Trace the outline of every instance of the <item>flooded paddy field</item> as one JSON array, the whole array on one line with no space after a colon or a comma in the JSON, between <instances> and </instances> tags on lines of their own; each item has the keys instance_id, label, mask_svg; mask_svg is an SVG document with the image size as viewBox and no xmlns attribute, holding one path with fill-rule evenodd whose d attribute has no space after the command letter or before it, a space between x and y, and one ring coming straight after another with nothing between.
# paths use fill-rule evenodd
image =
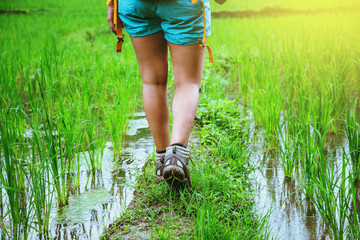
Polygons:
<instances>
[{"instance_id":1,"label":"flooded paddy field","mask_svg":"<svg viewBox=\"0 0 360 240\"><path fill-rule=\"evenodd\" d=\"M152 163L153 143L144 113L135 111L141 108L141 82L130 38L126 35L123 53L115 55L115 44L106 22L106 5L97 1L64 1L58 2L17 0L0 2L0 170L0 239L110 239L117 236L138 236L134 239L360 239L360 205L359 201L360 159L360 110L359 101L360 83L360 23L359 4L355 0L303 1L230 1L220 6L213 4L212 34L207 42L214 52L215 64L205 63L199 108L195 121L196 143L192 143L193 162L190 166L194 188L192 192L169 193L166 184L154 184ZM173 93L173 75L170 67L168 92Z\"/></svg>"},{"instance_id":2,"label":"flooded paddy field","mask_svg":"<svg viewBox=\"0 0 360 240\"><path fill-rule=\"evenodd\" d=\"M235 34L231 37L229 32L223 40L229 42L236 41L243 44L234 46L240 54L236 56L223 53L222 57L227 61L226 72L232 79L237 79L238 101L251 111L251 118L254 123L255 148L252 154L252 160L259 163L262 167L251 175L254 180L256 188L255 194L262 216L268 216L269 226L272 230L271 237L283 239L357 239L359 235L359 187L358 183L359 163L359 107L358 102L359 84L359 48L354 33L360 24L357 14L340 12L306 16L297 15L273 18L269 17L244 19L240 20L233 18L218 19L218 24L229 26L236 24L245 31L244 36ZM220 38L232 28L224 27Z\"/></svg>"},{"instance_id":3,"label":"flooded paddy field","mask_svg":"<svg viewBox=\"0 0 360 240\"><path fill-rule=\"evenodd\" d=\"M101 160L102 164L102 171L97 171L93 177L86 169L81 169L82 174L80 176L82 188L78 189L78 192L71 196L68 205L60 208L55 207L50 214L51 228L50 236L56 236L56 239L98 239L102 234L105 226L109 225L122 214L133 199L134 186L139 175L148 157L153 151L153 143L150 130L143 112L138 112L129 122L129 128L124 138L123 151L120 159L114 160L111 143L107 143Z\"/></svg>"},{"instance_id":4,"label":"flooded paddy field","mask_svg":"<svg viewBox=\"0 0 360 240\"><path fill-rule=\"evenodd\" d=\"M153 151L153 143L150 130L143 112L137 112L129 122L129 127L126 135L124 136L122 153L115 160L111 142L107 142L102 154L100 161L102 166L101 170L97 170L94 174L86 169L86 153L80 153L80 158L81 164L79 178L81 187L72 189L69 198L68 205L60 207L56 206L56 201L52 202L53 207L49 213L49 228L48 236L57 239L97 239L101 236L105 226L109 225L122 214L133 199L134 186L139 175L148 157ZM29 232L29 239L40 238L40 235L35 231ZM1 213L9 211L6 204L1 206ZM8 222L4 221L6 227L11 229ZM10 200L4 198L5 203Z\"/></svg>"},{"instance_id":5,"label":"flooded paddy field","mask_svg":"<svg viewBox=\"0 0 360 240\"><path fill-rule=\"evenodd\" d=\"M254 185L255 200L257 203L256 207L259 214L268 215L268 222L271 229L271 236L276 239L333 239L321 215L317 210L313 201L308 197L300 180L286 176L282 167L282 160L278 153L274 153L274 151L264 151L264 141L259 141L253 147L254 151L253 160L261 160L261 167L252 173ZM342 148L334 150L335 159L337 166L341 166ZM354 195L357 206L360 204L360 188L357 186L354 190ZM264 140L261 136L258 140ZM348 204L353 204L349 200Z\"/></svg>"}]
</instances>

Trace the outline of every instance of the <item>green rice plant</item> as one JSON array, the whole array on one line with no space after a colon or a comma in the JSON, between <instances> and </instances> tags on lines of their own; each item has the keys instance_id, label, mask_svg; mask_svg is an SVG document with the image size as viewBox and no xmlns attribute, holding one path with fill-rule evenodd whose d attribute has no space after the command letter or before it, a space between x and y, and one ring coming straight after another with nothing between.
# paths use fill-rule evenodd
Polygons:
<instances>
[{"instance_id":1,"label":"green rice plant","mask_svg":"<svg viewBox=\"0 0 360 240\"><path fill-rule=\"evenodd\" d=\"M356 185L353 177L354 173L352 172L349 176L349 185L352 196L351 200L350 211L350 215L348 219L349 223L349 238L354 239L359 239L360 237L360 204L359 193L359 189Z\"/></svg>"},{"instance_id":2,"label":"green rice plant","mask_svg":"<svg viewBox=\"0 0 360 240\"><path fill-rule=\"evenodd\" d=\"M239 93L243 102L251 108L258 126L262 126L270 135L277 131L272 127L277 121L279 112L288 111L288 106L284 103L292 103L295 112L302 121L312 121L315 128L319 130L322 135L327 123L332 119L336 119L331 124L328 133L337 133L341 129L340 120L344 111L344 103L352 94L356 94L357 82L359 75L358 60L359 44L358 37L352 33L356 30L351 25L356 15L339 13L337 18L326 14L319 16L312 16L311 24L308 18L302 16L286 17L291 27L284 27L276 24L282 20L272 18L230 19L218 19L214 23L215 27L222 25L221 30L217 29L217 41L213 42L221 52L221 59L231 60L228 71L234 74L233 79L237 79L239 83ZM238 25L243 34L232 34L231 29ZM230 44L236 51L225 51ZM343 15L342 21L337 20Z\"/></svg>"},{"instance_id":3,"label":"green rice plant","mask_svg":"<svg viewBox=\"0 0 360 240\"><path fill-rule=\"evenodd\" d=\"M314 129L313 129L309 123L303 124L303 129L301 139L300 151L301 151L300 167L301 171L300 172L301 180L304 186L306 186L306 191L310 194L314 192L313 186L310 180L309 176L313 176L316 175L318 169L319 155L317 144L317 137L318 132Z\"/></svg>"},{"instance_id":4,"label":"green rice plant","mask_svg":"<svg viewBox=\"0 0 360 240\"><path fill-rule=\"evenodd\" d=\"M327 168L328 163L325 154L324 149L326 137L326 134L322 134L316 129L312 127L311 123L302 123L302 130L300 140L300 175L302 179L302 183L305 187L304 188L308 194L312 194L315 190L311 180L313 176L314 177L318 176L322 174L322 170ZM326 128L330 126L331 121L327 124ZM325 133L327 131L325 128Z\"/></svg>"},{"instance_id":5,"label":"green rice plant","mask_svg":"<svg viewBox=\"0 0 360 240\"><path fill-rule=\"evenodd\" d=\"M125 70L124 69L125 75L120 75L114 72L110 75L111 78L118 79L122 79L122 81L116 81L112 83L111 90L115 92L115 95L111 101L104 99L101 100L102 110L103 114L102 119L104 123L104 127L112 143L114 152L114 157L121 152L123 134L126 132L129 117L135 110L135 104L138 100L139 92L139 84L140 82L138 70L134 68L127 65L123 66L123 68L129 68Z\"/></svg>"},{"instance_id":6,"label":"green rice plant","mask_svg":"<svg viewBox=\"0 0 360 240\"><path fill-rule=\"evenodd\" d=\"M349 143L348 148L352 163L353 178L355 182L359 182L360 180L360 116L357 111L357 102L355 101L352 106L352 108L348 107L347 112L346 110L345 127L345 131L348 142Z\"/></svg>"},{"instance_id":7,"label":"green rice plant","mask_svg":"<svg viewBox=\"0 0 360 240\"><path fill-rule=\"evenodd\" d=\"M49 115L43 116L45 125L46 123L46 128L44 132L44 138L43 140L46 145L47 149L47 155L48 163L50 167L54 186L56 193L56 198L59 206L63 206L68 204L69 196L65 193L67 193L65 179L65 167L64 163L61 158L61 153L62 149L61 142L61 137L63 136L55 134L55 129L53 123L52 124L53 119Z\"/></svg>"},{"instance_id":8,"label":"green rice plant","mask_svg":"<svg viewBox=\"0 0 360 240\"><path fill-rule=\"evenodd\" d=\"M1 105L5 106L10 103L10 105L2 110L6 114L1 116L2 121L6 121L12 124L4 125L9 131L14 132L13 137L17 138L16 143L12 144L5 141L5 148L16 150L16 156L18 159L12 161L13 167L17 170L13 170L13 174L24 181L24 190L20 191L24 194L26 208L29 216L28 218L13 218L17 225L21 226L25 224L27 227L20 227L20 230L13 229L14 223L11 227L12 236L25 236L29 233L29 229L33 228L45 231L48 229L48 219L50 211L50 207L52 200L45 196L51 194L48 166L45 160L46 151L41 139L42 133L42 129L40 129L40 124L32 124L37 122L39 115L36 109L39 104L33 101L28 101L23 104L20 99L15 98L17 94L24 94L23 90L19 89L15 87L9 87L6 92L2 95L1 101ZM8 213L20 211L21 204L15 205L7 205ZM13 75L7 75L10 81L16 77ZM34 216L36 219L36 227L33 223ZM31 117L23 110L32 113ZM33 92L30 92L31 99ZM28 125L31 128L25 129ZM32 119L37 119L33 122ZM6 199L5 203L8 203Z\"/></svg>"},{"instance_id":9,"label":"green rice plant","mask_svg":"<svg viewBox=\"0 0 360 240\"><path fill-rule=\"evenodd\" d=\"M303 131L302 129L303 123L308 122L300 117L305 117L300 115L296 112L295 100L288 100L293 102L290 103L285 100L286 104L284 104L287 109L284 113L282 122L279 126L279 144L280 156L282 160L282 167L284 171L285 176L290 177L295 177L296 170L300 163L300 153L301 139Z\"/></svg>"},{"instance_id":10,"label":"green rice plant","mask_svg":"<svg viewBox=\"0 0 360 240\"><path fill-rule=\"evenodd\" d=\"M286 177L294 177L295 172L296 170L296 166L300 165L297 159L299 159L300 139L299 132L297 135L293 135L291 130L290 123L291 122L297 121L296 116L292 115L293 116L290 116L287 122L284 121L282 125L280 125L279 135L280 137L279 149L282 162L282 168Z\"/></svg>"},{"instance_id":11,"label":"green rice plant","mask_svg":"<svg viewBox=\"0 0 360 240\"><path fill-rule=\"evenodd\" d=\"M10 231L13 238L18 239L28 237L31 217L31 209L28 205L27 196L26 175L23 168L24 162L24 156L27 151L25 142L24 142L23 137L16 125L16 115L19 114L19 109L12 109L10 106L9 108L1 110L0 121L0 133L1 137L0 146L0 176L1 188L5 190L7 200L5 206L8 212L4 214L9 217Z\"/></svg>"},{"instance_id":12,"label":"green rice plant","mask_svg":"<svg viewBox=\"0 0 360 240\"><path fill-rule=\"evenodd\" d=\"M282 8L289 9L306 9L327 8L333 8L345 6L359 6L359 3L355 0L347 0L343 1L337 0L331 0L327 1L321 0L316 0L312 1L306 0L302 1L296 0L252 0L254 1L248 0L242 1L228 1L222 5L216 4L215 1L211 1L212 6L212 10L217 11L225 11L248 10L256 10L265 8L266 9L284 9Z\"/></svg>"},{"instance_id":13,"label":"green rice plant","mask_svg":"<svg viewBox=\"0 0 360 240\"><path fill-rule=\"evenodd\" d=\"M260 127L264 128L269 141L268 144L273 147L277 139L278 133L278 127L280 123L280 119L283 106L283 101L281 91L282 87L281 85L281 81L275 81L275 79L279 79L279 73L275 71L271 72L268 71L269 66L267 65L273 60L267 56L263 59L261 59L256 63L256 67L252 74L255 81L253 85L251 86L252 90L250 92L251 106L254 116L255 123L257 123ZM261 57L256 55L252 57L256 58L254 59Z\"/></svg>"},{"instance_id":14,"label":"green rice plant","mask_svg":"<svg viewBox=\"0 0 360 240\"><path fill-rule=\"evenodd\" d=\"M311 175L308 176L315 188L312 194L308 195L312 200L330 232L331 239L358 239L356 238L352 238L354 226L351 226L352 224L350 220L350 206L353 199L353 190L351 184L353 185L349 179L347 172L348 163L348 159L344 151L343 151L341 164L337 164L336 159L326 158L329 165L319 169L319 174L315 176ZM308 186L304 187L308 189ZM355 227L357 230L359 227Z\"/></svg>"},{"instance_id":15,"label":"green rice plant","mask_svg":"<svg viewBox=\"0 0 360 240\"><path fill-rule=\"evenodd\" d=\"M318 130L321 136L328 134L330 128L329 123L332 124L335 118L335 109L341 110L342 106L335 106L336 102L334 100L335 93L330 89L333 87L323 87L329 89L323 90L319 89L315 97L313 97L313 103L310 103L311 120L314 128Z\"/></svg>"},{"instance_id":16,"label":"green rice plant","mask_svg":"<svg viewBox=\"0 0 360 240\"><path fill-rule=\"evenodd\" d=\"M121 98L117 98L113 106L108 106L103 108L104 114L105 127L113 145L114 153L114 157L116 156L115 155L121 152L122 140L123 134L125 131L126 127L125 123L127 120L127 115L128 113L123 111L122 106L122 102Z\"/></svg>"},{"instance_id":17,"label":"green rice plant","mask_svg":"<svg viewBox=\"0 0 360 240\"><path fill-rule=\"evenodd\" d=\"M85 121L84 135L85 143L84 151L88 154L84 154L88 168L94 176L96 170L101 170L101 161L100 157L102 150L105 146L103 141L104 137L104 133L100 132L102 131L97 129L100 127L98 123L99 115L98 117L99 111L97 110L93 111L88 109L84 117L88 120Z\"/></svg>"},{"instance_id":18,"label":"green rice plant","mask_svg":"<svg viewBox=\"0 0 360 240\"><path fill-rule=\"evenodd\" d=\"M36 225L32 226L39 232L42 233L46 233L49 231L50 217L50 212L52 204L53 198L53 193L51 180L50 175L50 170L48 164L46 160L47 152L46 146L41 142L41 132L37 130L33 130L32 135L30 139L30 144L32 151L30 158L28 160L27 171L30 188L31 192L29 198L31 208L36 219Z\"/></svg>"},{"instance_id":19,"label":"green rice plant","mask_svg":"<svg viewBox=\"0 0 360 240\"><path fill-rule=\"evenodd\" d=\"M80 176L80 156L79 152L82 150L82 146L84 131L85 121L81 117L79 110L78 104L74 103L68 103L66 109L63 103L60 103L59 111L59 115L57 121L56 120L57 127L56 127L58 134L62 136L61 143L60 157L64 163L64 165L66 176L66 185L67 196L71 195L69 192L71 187L75 186L75 181L80 182L79 178Z\"/></svg>"},{"instance_id":20,"label":"green rice plant","mask_svg":"<svg viewBox=\"0 0 360 240\"><path fill-rule=\"evenodd\" d=\"M28 122L31 128L27 130L25 138L27 143L26 147L29 149L29 154L27 154L25 158L26 164L23 168L23 172L27 178L28 192L27 197L28 201L27 203L36 222L36 225L30 226L40 232L47 232L49 228L49 218L52 201L52 195L53 191L51 187L52 186L50 177L50 173L47 158L47 150L46 146L43 142L43 132L40 126L36 124L34 125L30 118L23 112L22 117L28 120ZM37 110L32 113L34 119L39 118L40 114Z\"/></svg>"},{"instance_id":21,"label":"green rice plant","mask_svg":"<svg viewBox=\"0 0 360 240\"><path fill-rule=\"evenodd\" d=\"M56 192L56 198L59 206L63 206L68 204L69 196L67 192L65 177L66 163L62 157L62 137L61 132L57 132L55 126L55 120L52 116L48 111L48 102L45 96L45 91L44 87L47 87L44 83L44 78L42 81L37 79L39 85L40 93L44 107L45 113L40 113L41 120L44 125L44 131L43 129L44 136L42 140L47 147L46 156L51 171L54 188Z\"/></svg>"}]
</instances>

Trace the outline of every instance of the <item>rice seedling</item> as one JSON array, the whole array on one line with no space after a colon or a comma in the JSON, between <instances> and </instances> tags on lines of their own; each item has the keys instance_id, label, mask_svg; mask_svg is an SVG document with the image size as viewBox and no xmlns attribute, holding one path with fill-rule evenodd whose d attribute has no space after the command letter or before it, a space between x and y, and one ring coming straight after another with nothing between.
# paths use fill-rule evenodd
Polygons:
<instances>
[{"instance_id":1,"label":"rice seedling","mask_svg":"<svg viewBox=\"0 0 360 240\"><path fill-rule=\"evenodd\" d=\"M30 222L30 208L27 201L26 175L23 170L24 160L24 149L26 146L24 143L23 138L19 131L16 127L14 119L19 112L18 109L6 108L8 109L2 109L1 114L0 135L1 133L1 152L0 167L1 175L0 173L1 188L5 190L6 194L6 201L5 208L8 212L3 216L7 216L12 237L17 239L22 238L27 238L29 232ZM5 229L6 227L6 223L4 223L4 219L2 219Z\"/></svg>"},{"instance_id":2,"label":"rice seedling","mask_svg":"<svg viewBox=\"0 0 360 240\"><path fill-rule=\"evenodd\" d=\"M347 170L349 162L344 150L343 153L340 165L335 159L328 159L328 166L325 166L319 169L320 174L314 176L308 175L314 185L315 189L312 194L308 195L315 204L318 211L321 215L326 225L331 232L330 235L331 239L348 239L346 238L355 239L354 237L358 228L352 224L349 225L350 221L350 216L354 214L356 215L355 221L358 221L358 213L356 212L350 213L350 206L353 200L353 182L348 180L352 179L348 177ZM308 189L308 186L304 187Z\"/></svg>"},{"instance_id":3,"label":"rice seedling","mask_svg":"<svg viewBox=\"0 0 360 240\"><path fill-rule=\"evenodd\" d=\"M353 179L354 174L352 173L350 174L349 175L349 185L352 196L351 197L350 212L350 216L348 217L349 225L349 238L354 239L359 239L360 237L360 211L359 194L359 190L355 183L354 178Z\"/></svg>"},{"instance_id":4,"label":"rice seedling","mask_svg":"<svg viewBox=\"0 0 360 240\"><path fill-rule=\"evenodd\" d=\"M85 118L89 120L86 121L85 128L85 146L84 151L88 152L85 155L86 161L89 171L90 171L94 174L96 170L100 170L101 169L101 165L100 158L101 150L104 146L100 140L101 132L97 130L99 126L98 121L97 121L99 117L98 115L98 111L93 112L89 109L88 108L86 115L85 113Z\"/></svg>"},{"instance_id":5,"label":"rice seedling","mask_svg":"<svg viewBox=\"0 0 360 240\"><path fill-rule=\"evenodd\" d=\"M139 91L135 91L138 87L140 82L139 75L137 69L132 68L125 70L125 76L120 76L114 72L112 75L114 79L121 78L125 80L122 82L114 82L112 87L116 93L113 100L113 104L109 105L106 101L106 99L102 100L102 107L103 114L102 118L104 122L104 127L107 131L108 136L113 144L114 156L121 152L123 134L126 130L129 116L131 116L135 110L135 107L131 105L131 102L136 102L139 95ZM128 100L132 99L132 101Z\"/></svg>"},{"instance_id":6,"label":"rice seedling","mask_svg":"<svg viewBox=\"0 0 360 240\"><path fill-rule=\"evenodd\" d=\"M299 149L300 143L299 136L292 136L289 129L290 127L284 124L285 126L280 128L282 129L280 131L279 129L280 140L279 147L280 151L280 155L282 163L282 168L286 177L294 177L295 172L296 170L296 166L299 164L297 160L299 156ZM293 119L296 116L292 116Z\"/></svg>"},{"instance_id":7,"label":"rice seedling","mask_svg":"<svg viewBox=\"0 0 360 240\"><path fill-rule=\"evenodd\" d=\"M266 82L264 83L259 82L265 77L263 76L259 76L259 81L254 85L253 94L251 94L252 102L252 107L255 121L259 123L260 126L264 128L268 137L271 147L275 141L276 142L278 134L277 130L280 123L281 112L283 108L281 95L279 93L281 92L280 88L280 84L274 84L275 82L268 80L263 80ZM267 72L259 70L261 72ZM278 78L276 75L274 78Z\"/></svg>"},{"instance_id":8,"label":"rice seedling","mask_svg":"<svg viewBox=\"0 0 360 240\"><path fill-rule=\"evenodd\" d=\"M357 103L356 101L352 104L352 108L348 107L346 114L345 125L345 129L346 135L349 145L348 144L348 149L350 156L352 164L353 178L355 182L359 183L360 179L360 119L357 108Z\"/></svg>"},{"instance_id":9,"label":"rice seedling","mask_svg":"<svg viewBox=\"0 0 360 240\"><path fill-rule=\"evenodd\" d=\"M45 233L49 231L50 218L49 220L51 207L53 203L53 192L50 175L50 170L48 164L46 160L46 146L41 143L41 131L33 129L31 138L29 140L32 152L28 159L27 171L29 183L29 190L30 192L28 197L36 223L36 229L41 233Z\"/></svg>"},{"instance_id":10,"label":"rice seedling","mask_svg":"<svg viewBox=\"0 0 360 240\"><path fill-rule=\"evenodd\" d=\"M76 103L68 103L68 107L66 110L64 104L60 103L59 115L56 121L56 127L57 131L61 137L61 149L59 158L63 159L65 168L67 191L67 195L69 195L69 191L73 182L75 181L80 182L79 178L80 172L80 156L79 152L82 150L81 145L83 140L85 121L81 117Z\"/></svg>"}]
</instances>

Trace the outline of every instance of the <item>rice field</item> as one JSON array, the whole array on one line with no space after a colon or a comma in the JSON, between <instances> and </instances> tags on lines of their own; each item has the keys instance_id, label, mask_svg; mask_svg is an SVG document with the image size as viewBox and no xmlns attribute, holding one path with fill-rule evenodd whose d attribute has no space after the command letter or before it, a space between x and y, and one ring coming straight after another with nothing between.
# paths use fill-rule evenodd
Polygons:
<instances>
[{"instance_id":1,"label":"rice field","mask_svg":"<svg viewBox=\"0 0 360 240\"><path fill-rule=\"evenodd\" d=\"M278 236L270 211L264 214L259 213L252 186L257 184L251 174L269 163L284 174L284 179L297 185L286 197L300 196L298 201L293 202L290 210L297 212L305 202L313 206L319 228L304 237L290 236L295 239L360 239L360 34L360 4L354 0L231 1L220 6L212 2L212 11L226 14L221 17L212 19L212 34L208 42L214 54L215 64L205 63L199 109L196 119L196 134L201 145L194 148L196 164L191 168L195 185L194 193L180 196L179 204L191 213L182 216L173 205L173 196L164 195L165 185L146 188L142 195L151 202L163 197L171 206L169 215L189 219L188 232L177 235L160 225L151 229L150 239L247 239L290 238ZM83 167L90 176L102 171L102 156L109 141L112 145L114 162L120 162L123 151L124 137L134 112L141 107L141 81L134 52L127 35L123 53L115 54L115 38L109 30L106 19L106 4L100 1L6 1L0 2L0 185L0 227L2 239L58 238L51 234L50 210L68 206L74 190L83 188L80 178ZM252 16L235 16L243 11L260 11L281 9L289 13L278 15L276 13ZM133 210L126 214L140 215L145 213ZM154 171L149 165L144 171L150 175ZM151 187L150 176L138 184L148 182ZM268 182L263 187L271 186L270 177ZM227 11L238 12L230 16Z\"/></svg>"}]
</instances>

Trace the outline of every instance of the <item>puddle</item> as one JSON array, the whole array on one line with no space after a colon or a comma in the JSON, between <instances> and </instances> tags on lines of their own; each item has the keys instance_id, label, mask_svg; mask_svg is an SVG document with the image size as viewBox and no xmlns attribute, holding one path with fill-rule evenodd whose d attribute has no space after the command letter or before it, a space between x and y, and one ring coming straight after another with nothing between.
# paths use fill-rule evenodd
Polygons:
<instances>
[{"instance_id":1,"label":"puddle","mask_svg":"<svg viewBox=\"0 0 360 240\"><path fill-rule=\"evenodd\" d=\"M74 239L98 239L101 235L105 227L112 223L126 208L133 198L133 186L140 171L144 165L147 157L153 152L153 142L150 130L145 117L145 113L136 113L133 120L130 120L128 132L124 139L123 147L124 153L121 157L121 163L114 162L114 157L112 149L112 145L109 141L104 150L102 160L102 170L96 172L94 176L84 169L81 169L80 180L80 189L69 198L69 205L61 208L53 207L51 211L50 229L49 236L55 239L71 240Z\"/></svg>"}]
</instances>

